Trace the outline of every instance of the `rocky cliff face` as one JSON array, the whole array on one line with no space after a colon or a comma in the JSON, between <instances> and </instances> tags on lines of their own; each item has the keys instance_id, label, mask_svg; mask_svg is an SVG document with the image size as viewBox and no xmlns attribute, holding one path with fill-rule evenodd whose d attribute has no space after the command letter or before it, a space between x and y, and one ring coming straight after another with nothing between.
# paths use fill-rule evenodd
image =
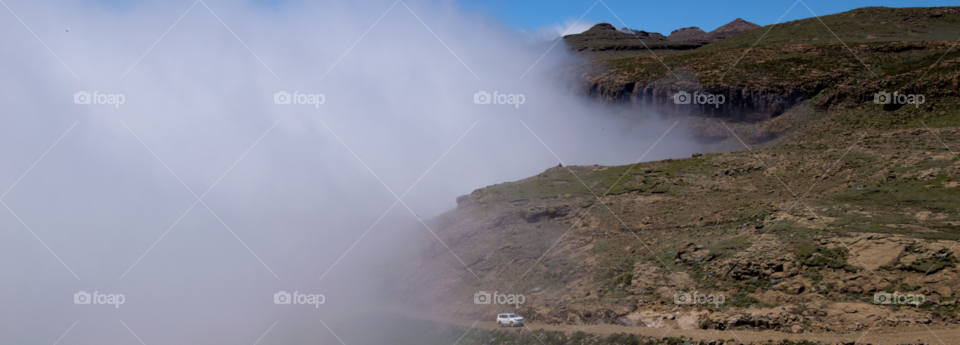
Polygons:
<instances>
[{"instance_id":1,"label":"rocky cliff face","mask_svg":"<svg viewBox=\"0 0 960 345\"><path fill-rule=\"evenodd\" d=\"M788 87L784 89L760 88L753 88L737 85L724 85L717 87L706 88L692 83L667 84L657 83L646 84L637 82L625 82L621 84L606 85L596 82L582 86L582 90L589 97L604 103L628 105L633 107L653 110L665 115L683 115L717 117L738 121L754 122L770 119L783 113L788 109L809 98L808 92L800 87ZM707 93L723 97L723 104L679 104L675 98L680 91L691 95Z\"/></svg>"},{"instance_id":2,"label":"rocky cliff face","mask_svg":"<svg viewBox=\"0 0 960 345\"><path fill-rule=\"evenodd\" d=\"M607 104L628 104L635 107L649 109L665 114L704 116L727 118L736 121L756 122L776 117L795 105L809 98L809 92L798 86L747 86L728 84L706 87L690 83L664 84L638 78L607 77L603 71L595 72L574 71L577 76L570 80L576 86L577 92ZM608 23L601 23L582 33L564 37L565 42L572 50L594 52L668 50L694 50L706 44L755 29L760 27L739 18L708 33L696 27L683 28L675 31L668 37L659 34L625 28L618 30ZM694 95L707 93L722 98L723 104L695 104L696 100L688 104L678 104L673 98L681 91Z\"/></svg>"}]
</instances>

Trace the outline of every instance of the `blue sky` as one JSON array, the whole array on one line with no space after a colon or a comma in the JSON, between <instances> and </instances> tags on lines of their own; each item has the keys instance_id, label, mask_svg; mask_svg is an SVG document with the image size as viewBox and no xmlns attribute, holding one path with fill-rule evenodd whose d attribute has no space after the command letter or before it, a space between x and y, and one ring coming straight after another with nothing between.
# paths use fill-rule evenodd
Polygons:
<instances>
[{"instance_id":1,"label":"blue sky","mask_svg":"<svg viewBox=\"0 0 960 345\"><path fill-rule=\"evenodd\" d=\"M783 15L782 21L787 21L812 17L811 10L819 16L846 11L857 8L873 6L904 7L958 6L956 1L929 0L894 1L876 0L804 0L809 10L801 3L790 9L796 0L777 1L763 0L733 1L707 1L703 0L667 1L604 0L590 10L582 20L590 24L607 22L621 28L620 21L612 14L611 10L630 28L668 34L673 30L683 27L697 26L706 31L710 31L739 17L751 22L762 25L774 24ZM456 0L468 12L485 12L499 19L509 26L521 31L531 31L575 21L589 9L597 0L568 1L528 0Z\"/></svg>"}]
</instances>

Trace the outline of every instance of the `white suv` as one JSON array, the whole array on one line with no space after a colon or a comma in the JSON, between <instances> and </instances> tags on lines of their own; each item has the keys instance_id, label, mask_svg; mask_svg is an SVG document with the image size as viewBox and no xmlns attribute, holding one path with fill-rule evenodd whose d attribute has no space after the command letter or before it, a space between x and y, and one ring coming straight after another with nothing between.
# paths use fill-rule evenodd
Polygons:
<instances>
[{"instance_id":1,"label":"white suv","mask_svg":"<svg viewBox=\"0 0 960 345\"><path fill-rule=\"evenodd\" d=\"M497 322L499 327L503 327L508 324L510 327L519 326L524 326L524 318L512 313L505 313L503 314L498 314L497 318Z\"/></svg>"}]
</instances>

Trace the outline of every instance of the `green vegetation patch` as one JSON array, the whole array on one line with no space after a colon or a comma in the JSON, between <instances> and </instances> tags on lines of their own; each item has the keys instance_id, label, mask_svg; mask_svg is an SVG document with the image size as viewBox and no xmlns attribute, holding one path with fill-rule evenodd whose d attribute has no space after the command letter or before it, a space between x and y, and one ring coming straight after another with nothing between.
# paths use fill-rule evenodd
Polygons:
<instances>
[{"instance_id":1,"label":"green vegetation patch","mask_svg":"<svg viewBox=\"0 0 960 345\"><path fill-rule=\"evenodd\" d=\"M747 296L747 292L739 292L733 296L733 297L726 301L725 306L736 308L747 308L753 305L757 305L763 307L770 307L771 305L761 302L752 297Z\"/></svg>"},{"instance_id":2,"label":"green vegetation patch","mask_svg":"<svg viewBox=\"0 0 960 345\"><path fill-rule=\"evenodd\" d=\"M821 274L817 268L812 268L803 274L803 277L809 279L814 282L818 282L822 280L823 279L823 275Z\"/></svg>"},{"instance_id":3,"label":"green vegetation patch","mask_svg":"<svg viewBox=\"0 0 960 345\"><path fill-rule=\"evenodd\" d=\"M644 169L650 164L603 167L595 171L584 173L578 172L590 167L552 168L534 177L521 181L496 185L481 190L481 194L492 194L511 202L520 202L540 198L555 197L570 194L571 196L616 195L629 192L665 193L670 189L658 179L680 176L682 172L698 171L703 163L702 159L694 158L677 160L667 160L666 164L654 170Z\"/></svg>"},{"instance_id":4,"label":"green vegetation patch","mask_svg":"<svg viewBox=\"0 0 960 345\"><path fill-rule=\"evenodd\" d=\"M711 245L706 245L705 249L709 249L711 253L716 255L720 259L729 257L736 253L738 253L751 246L750 240L748 236L738 236L736 237L728 238Z\"/></svg>"},{"instance_id":5,"label":"green vegetation patch","mask_svg":"<svg viewBox=\"0 0 960 345\"><path fill-rule=\"evenodd\" d=\"M811 267L825 267L837 269L842 268L849 270L855 271L858 269L846 264L848 253L848 249L841 247L827 248L817 244L812 244L808 242L800 242L794 249L794 253L798 261L802 264Z\"/></svg>"},{"instance_id":6,"label":"green vegetation patch","mask_svg":"<svg viewBox=\"0 0 960 345\"><path fill-rule=\"evenodd\" d=\"M901 266L901 269L909 271L924 273L934 273L947 267L955 267L956 258L952 255L944 257L932 258L912 263L905 263L905 265Z\"/></svg>"},{"instance_id":7,"label":"green vegetation patch","mask_svg":"<svg viewBox=\"0 0 960 345\"><path fill-rule=\"evenodd\" d=\"M879 187L857 189L853 188L838 194L836 198L838 202L868 205L877 205L901 208L905 206L912 206L927 209L934 211L949 212L955 211L960 205L960 188L942 188L943 182L953 180L946 175L941 175L934 179L923 181L915 179L905 180L899 180L885 184Z\"/></svg>"}]
</instances>

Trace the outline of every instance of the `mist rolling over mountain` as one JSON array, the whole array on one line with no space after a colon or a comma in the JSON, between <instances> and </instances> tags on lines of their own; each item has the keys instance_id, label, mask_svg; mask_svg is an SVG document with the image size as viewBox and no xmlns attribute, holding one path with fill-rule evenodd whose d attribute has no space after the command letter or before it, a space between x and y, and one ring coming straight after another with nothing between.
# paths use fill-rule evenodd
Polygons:
<instances>
[{"instance_id":1,"label":"mist rolling over mountain","mask_svg":"<svg viewBox=\"0 0 960 345\"><path fill-rule=\"evenodd\" d=\"M956 342L959 316L953 287L959 280L954 245L958 239L957 126L959 10L955 7L899 8L875 7L770 24L744 15L711 31L680 26L667 35L586 17L535 30L512 27L492 9L436 1L232 2L198 0L179 2L5 2L2 16L0 149L0 277L0 344L330 343L335 344L524 344L749 343L818 341L841 344L860 337L866 342ZM593 8L630 18L632 9L597 3Z\"/></svg>"}]
</instances>

